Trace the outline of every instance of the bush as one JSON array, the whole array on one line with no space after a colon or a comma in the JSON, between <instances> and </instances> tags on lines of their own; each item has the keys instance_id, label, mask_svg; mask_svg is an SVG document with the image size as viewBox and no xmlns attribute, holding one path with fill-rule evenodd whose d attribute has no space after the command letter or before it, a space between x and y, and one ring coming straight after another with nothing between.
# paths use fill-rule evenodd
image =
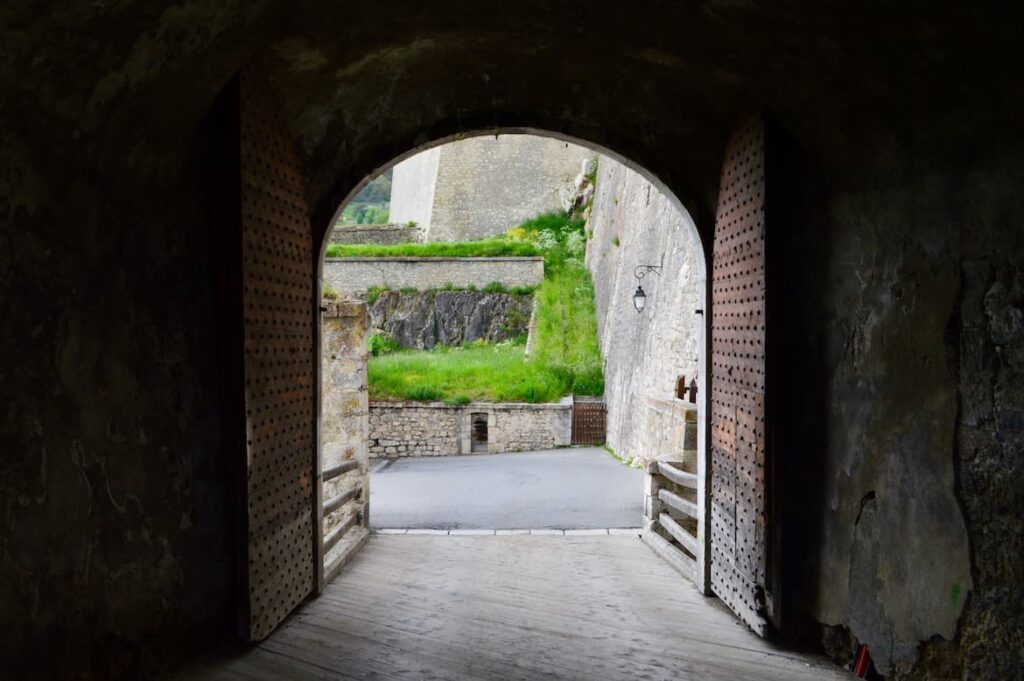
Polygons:
<instances>
[{"instance_id":1,"label":"bush","mask_svg":"<svg viewBox=\"0 0 1024 681\"><path fill-rule=\"evenodd\" d=\"M400 349L398 343L386 335L380 334L372 334L369 339L369 349L373 357L376 357L394 352Z\"/></svg>"},{"instance_id":2,"label":"bush","mask_svg":"<svg viewBox=\"0 0 1024 681\"><path fill-rule=\"evenodd\" d=\"M415 401L436 401L440 399L443 393L435 387L423 384L418 384L409 387L404 394L404 399Z\"/></svg>"},{"instance_id":3,"label":"bush","mask_svg":"<svg viewBox=\"0 0 1024 681\"><path fill-rule=\"evenodd\" d=\"M339 293L327 284L324 284L323 287L322 297L326 300L337 300L339 297Z\"/></svg>"},{"instance_id":4,"label":"bush","mask_svg":"<svg viewBox=\"0 0 1024 681\"><path fill-rule=\"evenodd\" d=\"M380 286L374 286L367 290L367 304L372 305L375 303L381 294L390 290L390 287Z\"/></svg>"}]
</instances>

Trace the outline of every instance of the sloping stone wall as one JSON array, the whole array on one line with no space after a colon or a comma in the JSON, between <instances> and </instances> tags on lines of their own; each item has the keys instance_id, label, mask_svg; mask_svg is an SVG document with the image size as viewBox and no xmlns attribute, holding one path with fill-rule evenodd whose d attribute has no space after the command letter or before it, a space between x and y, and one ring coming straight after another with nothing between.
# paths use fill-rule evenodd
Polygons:
<instances>
[{"instance_id":1,"label":"sloping stone wall","mask_svg":"<svg viewBox=\"0 0 1024 681\"><path fill-rule=\"evenodd\" d=\"M403 348L429 349L439 344L455 346L481 339L494 343L528 334L533 304L533 296L471 291L445 291L413 293L387 291L379 294L369 308L371 329L376 333L383 333Z\"/></svg>"},{"instance_id":2,"label":"sloping stone wall","mask_svg":"<svg viewBox=\"0 0 1024 681\"><path fill-rule=\"evenodd\" d=\"M605 391L608 414L608 443L620 456L644 459L671 458L676 444L671 427L654 427L666 413L666 404L675 401L677 378L684 375L687 383L697 375L703 320L696 310L703 308L705 272L700 240L691 219L644 177L612 159L602 156L599 161L596 191L589 221L586 263L593 276L600 343L605 362ZM633 273L636 265L662 264L661 276L647 272L641 282L648 299L642 314L634 310L633 295L638 283Z\"/></svg>"},{"instance_id":3,"label":"sloping stone wall","mask_svg":"<svg viewBox=\"0 0 1024 681\"><path fill-rule=\"evenodd\" d=\"M364 225L336 227L333 231L330 239L331 243L346 244L368 244L389 245L418 242L422 240L422 230L418 227L414 227L404 224L388 224L386 225Z\"/></svg>"},{"instance_id":4,"label":"sloping stone wall","mask_svg":"<svg viewBox=\"0 0 1024 681\"><path fill-rule=\"evenodd\" d=\"M443 147L435 147L418 153L394 166L392 180L392 190L389 211L390 219L397 223L416 222L420 229L427 230L431 224L436 184L440 159Z\"/></svg>"},{"instance_id":5,"label":"sloping stone wall","mask_svg":"<svg viewBox=\"0 0 1024 681\"><path fill-rule=\"evenodd\" d=\"M472 403L465 405L448 405L443 403L387 402L370 402L370 457L388 458L420 456L445 456L478 453L496 453L541 450L570 445L571 440L572 418L572 398L565 398L561 402L552 404L499 403ZM470 432L473 414L486 414L488 421L488 443L482 451L473 452Z\"/></svg>"},{"instance_id":6,"label":"sloping stone wall","mask_svg":"<svg viewBox=\"0 0 1024 681\"><path fill-rule=\"evenodd\" d=\"M373 287L424 290L452 285L460 287L474 286L480 288L492 283L498 283L508 288L533 287L541 284L544 274L543 257L430 258L400 257L396 258L325 258L323 269L323 281L338 293L351 294L363 293Z\"/></svg>"},{"instance_id":7,"label":"sloping stone wall","mask_svg":"<svg viewBox=\"0 0 1024 681\"><path fill-rule=\"evenodd\" d=\"M425 230L426 241L453 241L475 239L496 235L542 213L563 210L583 161L596 155L592 150L552 138L521 134L507 134L461 140L425 151L395 165L390 214L393 222L402 223L412 220Z\"/></svg>"}]
</instances>

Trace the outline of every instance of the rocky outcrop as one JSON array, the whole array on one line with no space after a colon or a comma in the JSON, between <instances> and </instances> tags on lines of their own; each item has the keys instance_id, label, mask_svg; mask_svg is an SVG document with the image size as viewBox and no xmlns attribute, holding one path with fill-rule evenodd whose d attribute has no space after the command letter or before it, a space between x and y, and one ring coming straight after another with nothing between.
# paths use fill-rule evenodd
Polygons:
<instances>
[{"instance_id":1,"label":"rocky outcrop","mask_svg":"<svg viewBox=\"0 0 1024 681\"><path fill-rule=\"evenodd\" d=\"M394 291L387 291L379 294L369 307L371 326L375 332L386 335L404 348L429 349L437 345L459 345L481 339L491 342L498 342L527 334L531 313L533 296L471 291L434 291L410 293Z\"/></svg>"}]
</instances>

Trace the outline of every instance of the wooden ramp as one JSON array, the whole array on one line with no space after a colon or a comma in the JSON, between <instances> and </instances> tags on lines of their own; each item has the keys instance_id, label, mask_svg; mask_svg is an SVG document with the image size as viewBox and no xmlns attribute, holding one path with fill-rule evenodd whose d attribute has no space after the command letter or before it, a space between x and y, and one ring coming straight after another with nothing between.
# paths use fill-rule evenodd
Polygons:
<instances>
[{"instance_id":1,"label":"wooden ramp","mask_svg":"<svg viewBox=\"0 0 1024 681\"><path fill-rule=\"evenodd\" d=\"M219 659L181 675L186 679L576 679L813 680L849 678L827 661L779 649L754 635L716 600L703 597L635 536L459 536L375 535L318 599L307 602L264 642L230 658Z\"/></svg>"}]
</instances>

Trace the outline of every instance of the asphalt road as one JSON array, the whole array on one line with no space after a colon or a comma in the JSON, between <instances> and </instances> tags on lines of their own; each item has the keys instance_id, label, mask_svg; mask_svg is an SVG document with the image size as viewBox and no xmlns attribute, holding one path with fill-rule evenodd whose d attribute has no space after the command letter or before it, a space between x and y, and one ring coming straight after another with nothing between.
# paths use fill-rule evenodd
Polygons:
<instances>
[{"instance_id":1,"label":"asphalt road","mask_svg":"<svg viewBox=\"0 0 1024 681\"><path fill-rule=\"evenodd\" d=\"M600 448L573 448L526 453L401 459L373 464L371 473L370 524L375 529L400 528L433 529L554 529L631 528L641 526L643 476L641 471L624 466Z\"/></svg>"}]
</instances>

